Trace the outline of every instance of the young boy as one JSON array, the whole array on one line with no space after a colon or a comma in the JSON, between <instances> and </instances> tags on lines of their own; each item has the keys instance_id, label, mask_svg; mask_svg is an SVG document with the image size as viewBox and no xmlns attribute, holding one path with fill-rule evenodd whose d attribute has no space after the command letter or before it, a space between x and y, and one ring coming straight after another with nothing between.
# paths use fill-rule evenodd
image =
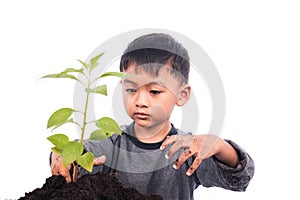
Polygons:
<instances>
[{"instance_id":1,"label":"young boy","mask_svg":"<svg viewBox=\"0 0 300 200\"><path fill-rule=\"evenodd\" d=\"M86 151L92 152L96 158L93 173L102 171L115 173L120 181L126 185L131 186L146 194L159 194L165 199L193 199L193 191L200 185L207 187L216 186L235 191L245 191L254 173L254 164L251 158L245 151L232 141L222 139L214 135L193 135L176 129L170 121L170 116L175 105L182 106L187 102L190 96L191 88L188 82L188 77L190 65L187 51L182 45L166 34L155 33L139 37L129 44L121 59L119 70L128 74L121 82L122 86L123 100L126 111L133 121L130 125L122 126L122 135L114 135L108 139L100 141L89 141L85 146ZM53 152L51 168L53 175L62 174L70 181L69 171L62 166L61 158ZM87 174L85 170L81 170L80 175Z\"/></svg>"}]
</instances>

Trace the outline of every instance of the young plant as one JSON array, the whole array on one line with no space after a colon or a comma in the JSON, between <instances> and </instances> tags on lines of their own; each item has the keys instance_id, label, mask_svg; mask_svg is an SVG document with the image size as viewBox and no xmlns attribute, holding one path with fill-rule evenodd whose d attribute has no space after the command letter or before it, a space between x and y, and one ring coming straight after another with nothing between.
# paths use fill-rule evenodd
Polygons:
<instances>
[{"instance_id":1,"label":"young plant","mask_svg":"<svg viewBox=\"0 0 300 200\"><path fill-rule=\"evenodd\" d=\"M98 60L102 57L104 53L102 53L86 62L78 60L82 65L81 69L68 68L57 74L52 74L41 77L44 78L63 78L72 79L79 82L84 86L86 95L83 96L85 104L83 111L76 110L68 107L59 109L52 114L48 120L47 127L53 130L67 123L74 123L75 125L80 127L81 132L79 141L70 141L66 134L55 134L48 137L47 139L53 144L52 151L62 156L63 164L65 167L71 164L73 173L71 177L73 182L77 182L78 170L78 165L90 172L92 171L94 159L94 155L89 152L84 152L84 137L86 130L86 125L89 123L95 123L98 128L90 134L90 139L104 139L110 137L113 133L122 134L118 124L112 118L104 117L92 122L87 122L87 115L90 93L101 94L107 96L107 85L102 85L95 87L91 87L92 83L103 77L110 76L123 77L125 73L117 72L107 72L93 79L91 77L92 72L98 65ZM76 112L83 114L83 122L76 122L71 116ZM81 80L73 75L75 73L82 74L85 80Z\"/></svg>"}]
</instances>

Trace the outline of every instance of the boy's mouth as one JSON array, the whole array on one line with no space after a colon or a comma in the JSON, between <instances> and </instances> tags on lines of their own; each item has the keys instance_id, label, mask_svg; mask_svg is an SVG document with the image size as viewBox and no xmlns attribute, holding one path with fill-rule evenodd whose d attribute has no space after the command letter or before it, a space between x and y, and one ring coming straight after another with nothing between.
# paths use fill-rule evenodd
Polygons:
<instances>
[{"instance_id":1,"label":"boy's mouth","mask_svg":"<svg viewBox=\"0 0 300 200\"><path fill-rule=\"evenodd\" d=\"M136 112L135 111L134 116L140 119L145 119L149 117L151 115L141 112Z\"/></svg>"}]
</instances>

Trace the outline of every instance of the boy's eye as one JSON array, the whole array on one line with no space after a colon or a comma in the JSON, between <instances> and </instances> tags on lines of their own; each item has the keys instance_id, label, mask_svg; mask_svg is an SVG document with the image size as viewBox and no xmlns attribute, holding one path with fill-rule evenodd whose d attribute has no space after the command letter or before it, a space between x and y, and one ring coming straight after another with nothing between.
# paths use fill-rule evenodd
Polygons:
<instances>
[{"instance_id":1,"label":"boy's eye","mask_svg":"<svg viewBox=\"0 0 300 200\"><path fill-rule=\"evenodd\" d=\"M137 91L134 89L130 88L125 90L127 91L125 92L131 93L135 93Z\"/></svg>"},{"instance_id":2,"label":"boy's eye","mask_svg":"<svg viewBox=\"0 0 300 200\"><path fill-rule=\"evenodd\" d=\"M156 95L160 94L162 92L160 91L154 90L150 90L150 93Z\"/></svg>"}]
</instances>

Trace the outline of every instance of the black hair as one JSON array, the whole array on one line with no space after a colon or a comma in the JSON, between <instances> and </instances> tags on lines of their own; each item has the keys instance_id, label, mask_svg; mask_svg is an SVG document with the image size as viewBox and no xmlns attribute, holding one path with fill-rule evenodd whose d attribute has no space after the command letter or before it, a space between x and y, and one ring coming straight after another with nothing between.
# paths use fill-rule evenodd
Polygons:
<instances>
[{"instance_id":1,"label":"black hair","mask_svg":"<svg viewBox=\"0 0 300 200\"><path fill-rule=\"evenodd\" d=\"M189 74L190 66L189 58L187 50L178 42L174 38L167 34L161 33L153 33L151 34L143 35L132 41L128 46L124 52L121 58L120 65L120 71L122 72L127 70L130 65L135 64L135 70L145 70L153 75L157 76L162 66L169 65L171 68L171 73L175 74L175 77L179 79L181 83L188 82L188 78Z\"/></svg>"}]
</instances>

